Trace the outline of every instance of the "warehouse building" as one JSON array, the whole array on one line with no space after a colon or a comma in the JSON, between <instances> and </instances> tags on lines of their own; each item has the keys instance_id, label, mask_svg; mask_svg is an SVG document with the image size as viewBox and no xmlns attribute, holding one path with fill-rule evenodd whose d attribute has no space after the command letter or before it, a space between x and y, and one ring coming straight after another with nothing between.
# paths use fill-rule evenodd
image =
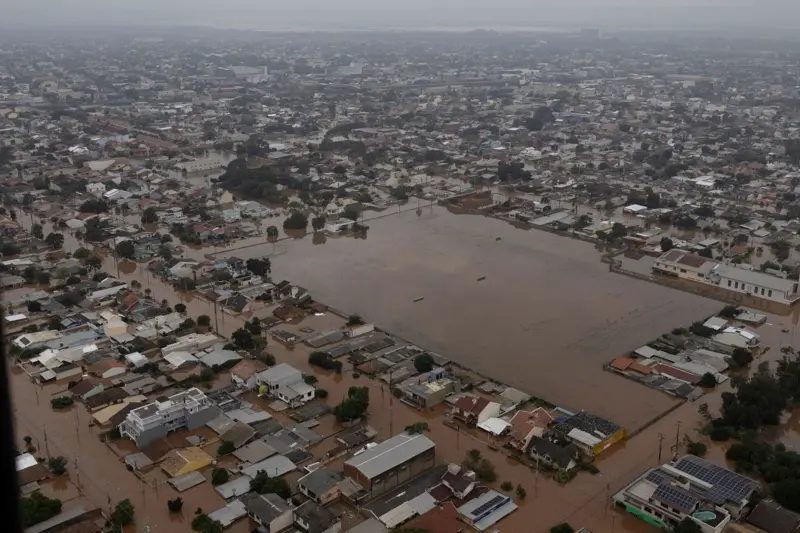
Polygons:
<instances>
[{"instance_id":1,"label":"warehouse building","mask_svg":"<svg viewBox=\"0 0 800 533\"><path fill-rule=\"evenodd\" d=\"M415 434L401 433L349 459L344 465L344 474L356 482L371 496L376 496L398 486L431 468L435 465L435 443L422 434Z\"/></svg>"}]
</instances>

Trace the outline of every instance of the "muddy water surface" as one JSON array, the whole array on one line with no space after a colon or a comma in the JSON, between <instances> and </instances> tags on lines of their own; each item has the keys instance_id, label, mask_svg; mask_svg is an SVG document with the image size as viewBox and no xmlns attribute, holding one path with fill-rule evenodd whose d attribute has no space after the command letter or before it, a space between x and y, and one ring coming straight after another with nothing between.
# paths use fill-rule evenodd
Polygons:
<instances>
[{"instance_id":1,"label":"muddy water surface","mask_svg":"<svg viewBox=\"0 0 800 533\"><path fill-rule=\"evenodd\" d=\"M418 218L413 212L370 223L369 239L330 238L317 246L311 237L232 252L241 257L272 254L276 275L304 284L322 301L363 315L383 326L468 365L540 395L572 407L590 409L625 424L626 417L643 419L672 404L666 396L601 371L602 362L675 326L684 325L721 307L719 303L608 273L591 246L536 231L520 231L496 221L425 209ZM692 432L703 422L696 409L704 401L714 413L726 385L695 403L686 403L598 461L599 475L582 474L563 487L490 450L482 438L452 430L441 423L441 411L419 412L398 403L377 381L316 371L307 365L308 348L299 346L291 351L273 343L270 348L277 357L319 377L319 386L330 391L329 404L339 402L349 385L367 385L371 390L370 421L382 439L421 419L429 421L439 461L460 461L471 447L480 449L495 465L500 480L524 485L529 496L501 526L507 531L546 531L561 520L598 532L649 531L645 524L611 509L607 498L658 459L661 438L664 461L669 457L674 434ZM12 383L18 439L29 433L40 448L49 447L49 453L79 459L70 463L71 477L92 502L105 507L127 496L135 503L138 530L186 530L195 507L211 510L223 504L207 483L185 493L184 518L168 515L165 501L176 494L167 486L152 487L137 480L100 440L82 407L53 413L47 400L57 389L34 387L23 374L15 373ZM760 360L780 358L780 345L797 346L798 310L789 316L772 316L758 331L770 349ZM167 298L172 305L186 299L191 314L214 314L211 304L174 291L141 268L125 265L120 277L138 280L158 298ZM300 326L322 331L340 326L343 320L327 315L306 319ZM219 330L228 333L241 324L241 318L220 315ZM710 446L710 459L724 462L724 447ZM324 436L340 429L328 418L319 429ZM787 432L776 437L791 442L797 433L790 418ZM106 257L105 270L114 273L114 258ZM232 530L247 530L246 521L239 521ZM426 297L421 303L411 302L417 295Z\"/></svg>"},{"instance_id":2,"label":"muddy water surface","mask_svg":"<svg viewBox=\"0 0 800 533\"><path fill-rule=\"evenodd\" d=\"M92 504L109 511L120 500L127 498L134 504L136 523L128 531L189 531L193 513L199 507L210 513L226 504L209 483L205 483L181 494L184 504L182 515L168 513L166 501L179 495L169 485L161 483L145 483L126 470L120 458L100 440L100 430L90 426L91 417L81 404L62 411L54 411L50 405L50 398L67 388L64 382L43 387L32 384L27 375L15 367L11 372L11 388L16 436L16 440L21 443L24 436L31 436L38 456L63 456L67 458L70 481ZM238 532L248 531L247 520L235 523L231 530Z\"/></svg>"},{"instance_id":3,"label":"muddy water surface","mask_svg":"<svg viewBox=\"0 0 800 533\"><path fill-rule=\"evenodd\" d=\"M497 220L478 216L454 215L436 206L370 221L368 239L328 238L324 245L315 245L310 237L233 251L239 257L271 255L275 277L289 279L309 289L315 298L347 312L359 313L378 325L483 373L568 408L591 410L635 430L673 403L667 396L602 371L603 363L675 327L684 326L721 308L718 302L610 273L591 244L537 231L523 231Z\"/></svg>"}]
</instances>

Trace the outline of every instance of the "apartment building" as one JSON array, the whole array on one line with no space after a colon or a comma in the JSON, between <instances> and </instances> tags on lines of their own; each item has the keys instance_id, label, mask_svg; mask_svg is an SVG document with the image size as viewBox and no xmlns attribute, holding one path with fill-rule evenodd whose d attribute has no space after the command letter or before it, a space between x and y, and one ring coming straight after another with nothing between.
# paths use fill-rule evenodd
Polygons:
<instances>
[{"instance_id":1,"label":"apartment building","mask_svg":"<svg viewBox=\"0 0 800 533\"><path fill-rule=\"evenodd\" d=\"M145 447L156 440L165 437L169 432L185 428L191 430L201 426L220 415L221 411L203 392L195 387L171 396L165 401L156 401L130 411L123 422L119 426L120 435L134 441L139 448Z\"/></svg>"}]
</instances>

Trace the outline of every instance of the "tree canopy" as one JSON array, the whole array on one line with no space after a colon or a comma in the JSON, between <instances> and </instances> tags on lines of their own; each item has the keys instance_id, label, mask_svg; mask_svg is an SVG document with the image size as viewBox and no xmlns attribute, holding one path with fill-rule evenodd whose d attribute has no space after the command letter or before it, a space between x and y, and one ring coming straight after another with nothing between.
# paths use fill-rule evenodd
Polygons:
<instances>
[{"instance_id":1,"label":"tree canopy","mask_svg":"<svg viewBox=\"0 0 800 533\"><path fill-rule=\"evenodd\" d=\"M192 530L197 531L200 533L222 533L224 529L220 521L212 520L206 513L200 513L194 517L191 524Z\"/></svg>"},{"instance_id":2,"label":"tree canopy","mask_svg":"<svg viewBox=\"0 0 800 533\"><path fill-rule=\"evenodd\" d=\"M22 523L23 527L29 527L53 517L61 512L62 504L61 500L47 497L37 490L29 496L20 498L20 507Z\"/></svg>"},{"instance_id":3,"label":"tree canopy","mask_svg":"<svg viewBox=\"0 0 800 533\"><path fill-rule=\"evenodd\" d=\"M123 527L134 522L134 507L128 498L117 503L114 510L111 515L111 522L115 525Z\"/></svg>"},{"instance_id":4,"label":"tree canopy","mask_svg":"<svg viewBox=\"0 0 800 533\"><path fill-rule=\"evenodd\" d=\"M234 331L231 337L236 346L244 350L250 350L256 347L256 343L251 332L244 328L240 328Z\"/></svg>"},{"instance_id":5,"label":"tree canopy","mask_svg":"<svg viewBox=\"0 0 800 533\"><path fill-rule=\"evenodd\" d=\"M133 242L134 241L126 240L121 242L116 245L116 252L118 256L127 259L133 259L135 256L135 246Z\"/></svg>"},{"instance_id":6,"label":"tree canopy","mask_svg":"<svg viewBox=\"0 0 800 533\"><path fill-rule=\"evenodd\" d=\"M271 270L271 262L269 258L251 258L246 261L246 268L251 272L256 275L261 276L265 276L269 274Z\"/></svg>"},{"instance_id":7,"label":"tree canopy","mask_svg":"<svg viewBox=\"0 0 800 533\"><path fill-rule=\"evenodd\" d=\"M421 373L428 372L433 369L434 365L434 360L432 356L428 353L423 353L415 357L414 361L414 365L416 370Z\"/></svg>"},{"instance_id":8,"label":"tree canopy","mask_svg":"<svg viewBox=\"0 0 800 533\"><path fill-rule=\"evenodd\" d=\"M235 449L235 445L232 441L224 440L218 448L217 455L220 456L224 456L234 452L236 448Z\"/></svg>"},{"instance_id":9,"label":"tree canopy","mask_svg":"<svg viewBox=\"0 0 800 533\"><path fill-rule=\"evenodd\" d=\"M340 422L354 420L360 418L367 411L369 403L369 391L367 387L358 387L354 386L349 388L347 397L338 405L334 409L334 413Z\"/></svg>"},{"instance_id":10,"label":"tree canopy","mask_svg":"<svg viewBox=\"0 0 800 533\"><path fill-rule=\"evenodd\" d=\"M294 210L290 215L284 222L283 225L284 229L291 230L305 230L308 224L308 220L306 216L301 211Z\"/></svg>"},{"instance_id":11,"label":"tree canopy","mask_svg":"<svg viewBox=\"0 0 800 533\"><path fill-rule=\"evenodd\" d=\"M213 468L211 480L213 485L219 485L225 483L229 480L229 473L227 469L223 468Z\"/></svg>"},{"instance_id":12,"label":"tree canopy","mask_svg":"<svg viewBox=\"0 0 800 533\"><path fill-rule=\"evenodd\" d=\"M84 213L95 213L97 214L107 212L109 211L109 206L105 200L101 199L87 199L79 208L79 212Z\"/></svg>"},{"instance_id":13,"label":"tree canopy","mask_svg":"<svg viewBox=\"0 0 800 533\"><path fill-rule=\"evenodd\" d=\"M291 495L291 491L287 481L281 477L270 477L266 471L258 471L255 477L250 482L250 490L262 494L274 493L287 500Z\"/></svg>"},{"instance_id":14,"label":"tree canopy","mask_svg":"<svg viewBox=\"0 0 800 533\"><path fill-rule=\"evenodd\" d=\"M153 207L148 207L142 212L141 221L144 224L150 224L158 222L159 218L156 209Z\"/></svg>"}]
</instances>

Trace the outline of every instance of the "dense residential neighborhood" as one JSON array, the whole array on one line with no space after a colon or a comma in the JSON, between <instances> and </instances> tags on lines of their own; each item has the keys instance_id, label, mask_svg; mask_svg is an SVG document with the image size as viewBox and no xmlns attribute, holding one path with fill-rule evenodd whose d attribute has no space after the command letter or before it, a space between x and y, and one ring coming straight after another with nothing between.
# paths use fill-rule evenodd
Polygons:
<instances>
[{"instance_id":1,"label":"dense residential neighborhood","mask_svg":"<svg viewBox=\"0 0 800 533\"><path fill-rule=\"evenodd\" d=\"M0 38L0 280L3 290L3 328L14 406L16 467L26 531L262 531L273 532L638 531L651 526L677 532L794 532L800 529L800 462L796 427L800 362L795 347L800 275L800 50L793 42L709 43L704 38L651 40L636 32L604 35L599 32L511 33L270 34L184 29L172 33L99 35L90 47L77 37L49 40Z\"/></svg>"}]
</instances>

